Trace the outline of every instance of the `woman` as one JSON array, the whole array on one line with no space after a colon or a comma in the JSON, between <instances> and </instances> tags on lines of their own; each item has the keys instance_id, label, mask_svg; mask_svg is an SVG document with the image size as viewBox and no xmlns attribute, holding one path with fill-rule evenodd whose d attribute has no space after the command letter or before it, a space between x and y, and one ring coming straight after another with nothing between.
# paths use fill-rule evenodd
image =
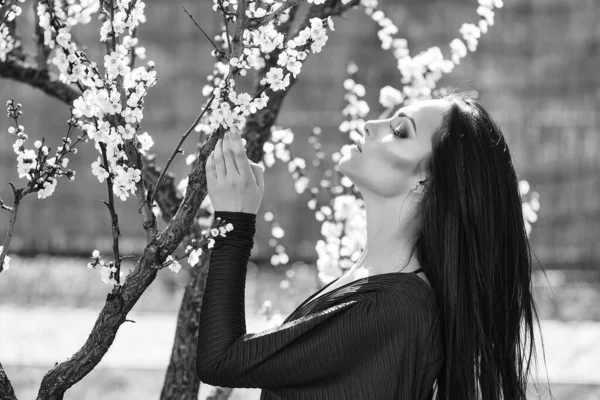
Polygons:
<instances>
[{"instance_id":1,"label":"woman","mask_svg":"<svg viewBox=\"0 0 600 400\"><path fill-rule=\"evenodd\" d=\"M261 168L248 161L238 133L218 144L206 163L208 189L217 216L233 224L234 230L217 239L211 255L201 314L196 365L200 380L211 385L263 388L261 399L386 399L418 400L525 399L530 357L534 352L533 317L538 315L530 292L531 264L515 170L503 135L488 113L475 101L457 94L404 107L389 119L366 122L362 145L340 160L338 169L356 184L364 199L367 218L367 246L354 267L302 303L279 327L256 334L246 334L244 300L246 269L255 230L255 219L264 190Z\"/></svg>"}]
</instances>

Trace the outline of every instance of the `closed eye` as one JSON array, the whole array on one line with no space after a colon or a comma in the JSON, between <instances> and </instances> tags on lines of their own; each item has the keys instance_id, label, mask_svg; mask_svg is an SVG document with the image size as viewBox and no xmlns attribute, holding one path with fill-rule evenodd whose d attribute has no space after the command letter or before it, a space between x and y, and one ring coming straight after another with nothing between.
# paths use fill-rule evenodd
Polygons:
<instances>
[{"instance_id":1,"label":"closed eye","mask_svg":"<svg viewBox=\"0 0 600 400\"><path fill-rule=\"evenodd\" d=\"M395 128L390 124L390 127L393 133L397 136L401 138L405 138L407 137L406 133L400 130L399 131L399 126Z\"/></svg>"}]
</instances>

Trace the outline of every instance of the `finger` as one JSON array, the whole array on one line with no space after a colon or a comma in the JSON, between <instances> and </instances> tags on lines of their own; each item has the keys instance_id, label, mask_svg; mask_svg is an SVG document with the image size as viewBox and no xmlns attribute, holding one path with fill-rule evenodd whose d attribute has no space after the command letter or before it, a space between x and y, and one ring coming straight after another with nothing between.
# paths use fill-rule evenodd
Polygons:
<instances>
[{"instance_id":1,"label":"finger","mask_svg":"<svg viewBox=\"0 0 600 400\"><path fill-rule=\"evenodd\" d=\"M239 131L236 130L231 132L231 138L230 140L231 148L233 152L238 172L244 181L252 179L253 174L251 169L250 162L247 156L242 140L241 135ZM253 182L256 184L256 181Z\"/></svg>"},{"instance_id":2,"label":"finger","mask_svg":"<svg viewBox=\"0 0 600 400\"><path fill-rule=\"evenodd\" d=\"M222 143L222 139L219 139L215 145L214 154L214 162L216 174L216 179L221 179L225 178L227 173L226 168L225 161L223 157Z\"/></svg>"},{"instance_id":3,"label":"finger","mask_svg":"<svg viewBox=\"0 0 600 400\"><path fill-rule=\"evenodd\" d=\"M223 143L223 154L228 175L232 178L239 174L238 169L235 158L231 143L229 130L224 136Z\"/></svg>"}]
</instances>

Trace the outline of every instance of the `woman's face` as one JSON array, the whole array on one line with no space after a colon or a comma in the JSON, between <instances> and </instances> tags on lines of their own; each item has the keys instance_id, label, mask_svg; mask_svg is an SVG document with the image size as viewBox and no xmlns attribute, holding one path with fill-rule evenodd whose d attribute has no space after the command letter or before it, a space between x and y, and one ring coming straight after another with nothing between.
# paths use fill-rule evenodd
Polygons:
<instances>
[{"instance_id":1,"label":"woman's face","mask_svg":"<svg viewBox=\"0 0 600 400\"><path fill-rule=\"evenodd\" d=\"M367 121L364 126L365 134L361 141L362 153L353 150L339 161L339 170L352 181L364 196L371 194L387 198L395 197L409 192L412 185L425 178L425 175L416 176L413 171L418 162L425 157L429 156L431 151L431 138L441 124L445 113L450 105L448 101L443 99L436 99L423 101L401 108L388 119L374 120Z\"/></svg>"}]
</instances>

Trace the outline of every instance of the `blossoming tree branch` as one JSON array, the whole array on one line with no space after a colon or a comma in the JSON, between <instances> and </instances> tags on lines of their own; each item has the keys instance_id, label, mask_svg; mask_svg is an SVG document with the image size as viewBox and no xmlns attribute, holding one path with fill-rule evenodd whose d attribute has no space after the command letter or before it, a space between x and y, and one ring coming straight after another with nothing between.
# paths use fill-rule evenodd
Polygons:
<instances>
[{"instance_id":1,"label":"blossoming tree branch","mask_svg":"<svg viewBox=\"0 0 600 400\"><path fill-rule=\"evenodd\" d=\"M272 166L277 158L286 163L299 195L308 189L305 160L292 156L289 147L295 136L289 129L274 126L286 95L298 79L304 62L311 55L322 51L335 24L332 18L354 8L362 8L380 28L378 35L383 49L393 52L401 78L401 87L386 86L380 90L380 103L390 112L396 107L441 94L435 87L442 76L452 71L469 52L475 52L479 40L494 23L494 10L502 6L502 0L480 0L474 12L479 21L463 24L445 56L438 46L411 57L406 39L395 37L398 29L374 0L214 0L213 10L222 20L222 30L212 40L184 6L184 11L213 45L214 69L203 90L203 105L161 169L150 150L155 142L143 128L144 99L159 78L152 60L135 68L136 61L144 61L147 55L136 34L146 20L143 0L34 0L36 52L24 48L20 38L21 0L0 0L0 77L26 83L65 103L71 110L68 129L60 143L48 143L34 132L33 147L29 146L29 134L19 120L27 108L10 98L6 104L7 117L13 122L7 133L13 135L19 178L25 179L22 187L11 182L13 197L11 205L0 199L0 209L11 214L8 229L0 249L0 272L10 269L10 242L20 206L27 195L35 193L42 199L52 195L60 179L75 179L76 171L68 168L69 158L92 140L98 153L90 166L99 183L106 186L106 204L112 225L112 253L108 258L91 249L90 270L96 270L111 290L86 342L72 357L50 369L41 382L37 399L61 399L66 391L93 370L110 347L127 314L163 267L178 273L183 257L192 268L180 309L174 344L161 399L197 398L200 383L194 373L198 319L209 251L216 237L236 228L226 221L213 221L210 200L207 196L204 164L219 138L229 129L242 129L249 159ZM365 240L357 233L364 224L364 207L348 179L341 178L342 189L321 183L332 176L324 172L325 179L310 189L307 204L321 223L324 239L317 243L319 277L326 282L337 277L359 255ZM132 270L121 272L120 230L114 202L127 200L134 194L148 242ZM353 78L358 67L351 65L345 85L346 100L340 132L355 140L369 110L362 98L366 89ZM91 60L72 35L72 27L88 24L96 13L102 22L99 39L107 50L102 60ZM203 133L196 152L186 158L191 172L178 182L168 168L192 132ZM529 228L540 205L535 192L524 204L524 217ZM16 399L11 383L0 364L0 399ZM250 74L256 79L252 93L238 92L236 83ZM285 232L269 211L263 216L271 225L275 243ZM284 245L276 244L272 265L288 263ZM309 139L315 150L318 167L323 156L318 139L320 129L315 129ZM218 387L210 398L226 398L232 390ZM161 216L168 225L159 231L156 216ZM319 204L318 195L324 188L326 199ZM523 196L529 191L526 181L521 182ZM174 254L181 243L185 249L182 255ZM333 153L332 160L337 161L341 154ZM300 13L298 5L308 6Z\"/></svg>"}]
</instances>

